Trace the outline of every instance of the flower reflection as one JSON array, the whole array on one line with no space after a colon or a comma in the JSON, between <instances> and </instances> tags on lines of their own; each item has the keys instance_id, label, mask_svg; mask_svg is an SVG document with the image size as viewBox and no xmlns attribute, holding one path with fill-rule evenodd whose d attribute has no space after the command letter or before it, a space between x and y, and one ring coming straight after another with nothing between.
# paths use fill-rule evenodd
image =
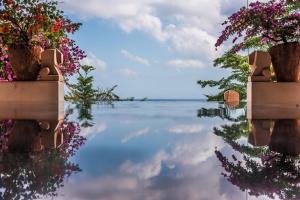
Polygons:
<instances>
[{"instance_id":1,"label":"flower reflection","mask_svg":"<svg viewBox=\"0 0 300 200\"><path fill-rule=\"evenodd\" d=\"M215 152L216 156L221 163L224 170L222 174L229 182L238 187L243 191L247 191L249 195L258 197L263 196L267 196L272 199L278 198L281 199L300 199L300 120L294 119L268 120L247 120L245 112L240 112L220 105L218 109L209 109L203 108L198 111L198 117L217 117L230 122L213 129L214 134L221 137L232 149L228 152L228 149L220 150L216 148ZM243 142L248 138L248 143Z\"/></svg>"},{"instance_id":2,"label":"flower reflection","mask_svg":"<svg viewBox=\"0 0 300 200\"><path fill-rule=\"evenodd\" d=\"M56 196L58 188L62 187L64 179L74 173L82 171L78 165L73 163L68 160L70 156L73 156L81 145L84 144L85 138L79 135L80 129L78 123L70 121L67 115L64 120L50 120L46 121L30 120L5 120L0 122L0 142L1 146L0 151L0 199L39 199L44 196Z\"/></svg>"},{"instance_id":3,"label":"flower reflection","mask_svg":"<svg viewBox=\"0 0 300 200\"><path fill-rule=\"evenodd\" d=\"M234 153L230 156L226 155L220 151L216 149L215 153L218 159L221 163L224 169L223 176L234 185L238 186L242 191L246 191L251 195L258 197L259 196L265 195L273 199L277 197L281 199L300 199L300 161L299 157L300 151L300 125L299 120L253 120L248 122L247 120L241 120L230 125L225 125L220 128L214 128L214 134L222 137L225 142L230 145ZM241 144L240 139L248 136L248 142L254 145L246 144Z\"/></svg>"}]
</instances>

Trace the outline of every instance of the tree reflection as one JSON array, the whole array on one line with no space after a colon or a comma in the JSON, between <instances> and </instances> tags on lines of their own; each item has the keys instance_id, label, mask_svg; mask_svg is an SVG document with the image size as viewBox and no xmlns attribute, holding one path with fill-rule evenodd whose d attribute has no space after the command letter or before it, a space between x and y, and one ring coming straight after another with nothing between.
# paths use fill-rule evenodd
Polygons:
<instances>
[{"instance_id":1,"label":"tree reflection","mask_svg":"<svg viewBox=\"0 0 300 200\"><path fill-rule=\"evenodd\" d=\"M247 190L249 194L255 196L266 195L271 198L275 198L275 194L281 199L299 199L300 195L300 161L298 156L299 152L297 147L299 144L299 127L295 124L294 120L286 120L284 121L276 121L272 134L269 132L269 141L268 146L256 146L240 144L237 140L241 138L246 133L251 136L251 129L248 129L248 133L243 131L247 130L247 125L243 123L238 124L234 124L230 126L224 126L220 129L215 128L214 133L222 137L238 154L233 154L230 159L224 155L221 151L216 150L215 152L225 171L223 174L231 183L239 187L243 191ZM238 131L240 131L240 138L238 132ZM236 136L234 137L227 137L229 136Z\"/></svg>"},{"instance_id":2,"label":"tree reflection","mask_svg":"<svg viewBox=\"0 0 300 200\"><path fill-rule=\"evenodd\" d=\"M219 136L230 146L234 153L230 154L223 152L217 149L215 151L216 156L221 163L224 170L222 174L229 182L238 187L243 191L247 191L249 195L258 196L265 195L272 199L276 198L285 199L300 199L300 120L247 120L245 115L241 116L233 117L225 107L220 110L214 115L210 114L209 117L219 117L231 121L230 123L219 127L215 127L213 131L215 135ZM248 139L249 144L242 142L241 138ZM230 115L223 115L227 113Z\"/></svg>"},{"instance_id":3,"label":"tree reflection","mask_svg":"<svg viewBox=\"0 0 300 200\"><path fill-rule=\"evenodd\" d=\"M0 151L0 199L8 199L12 200L23 199L39 199L44 196L56 196L58 188L62 187L64 179L74 173L82 171L78 165L73 163L68 160L70 156L74 155L80 146L85 143L85 138L80 135L80 128L78 123L70 121L67 115L64 120L60 121L56 120L41 121L35 120L5 120L0 122L0 142L1 146Z\"/></svg>"},{"instance_id":4,"label":"tree reflection","mask_svg":"<svg viewBox=\"0 0 300 200\"><path fill-rule=\"evenodd\" d=\"M94 125L92 111L92 104L90 103L79 103L81 104L76 104L76 108L78 111L78 119L81 123L81 127L87 128L88 127L92 127Z\"/></svg>"},{"instance_id":5,"label":"tree reflection","mask_svg":"<svg viewBox=\"0 0 300 200\"><path fill-rule=\"evenodd\" d=\"M202 118L206 117L210 117L212 118L217 117L222 119L225 120L231 121L238 122L246 120L245 109L246 111L245 103L242 102L235 108L234 109L229 107L225 105L220 103L218 106L218 108L202 108L198 109L198 117Z\"/></svg>"}]
</instances>

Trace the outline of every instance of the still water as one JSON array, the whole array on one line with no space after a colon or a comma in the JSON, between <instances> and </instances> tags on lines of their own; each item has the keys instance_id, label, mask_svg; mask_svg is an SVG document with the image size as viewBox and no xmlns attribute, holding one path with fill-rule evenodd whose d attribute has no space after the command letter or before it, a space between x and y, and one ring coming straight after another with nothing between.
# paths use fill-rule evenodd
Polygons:
<instances>
[{"instance_id":1,"label":"still water","mask_svg":"<svg viewBox=\"0 0 300 200\"><path fill-rule=\"evenodd\" d=\"M106 105L95 105L91 108L80 105L65 105L66 115L64 119L22 120L7 119L0 122L1 140L0 159L0 199L10 199L105 200L234 200L247 199L251 200L282 199L300 199L300 158L300 120L247 120L244 106L234 109L230 109L221 104L196 101L148 101L146 102L125 102L115 103L113 107Z\"/></svg>"}]
</instances>

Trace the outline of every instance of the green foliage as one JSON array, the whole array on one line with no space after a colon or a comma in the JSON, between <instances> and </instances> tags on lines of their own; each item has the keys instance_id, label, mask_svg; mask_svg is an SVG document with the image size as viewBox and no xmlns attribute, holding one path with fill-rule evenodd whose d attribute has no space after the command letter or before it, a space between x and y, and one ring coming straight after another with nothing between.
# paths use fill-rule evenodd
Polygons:
<instances>
[{"instance_id":1,"label":"green foliage","mask_svg":"<svg viewBox=\"0 0 300 200\"><path fill-rule=\"evenodd\" d=\"M134 101L136 99L133 97L129 97L124 100L126 101Z\"/></svg>"},{"instance_id":2,"label":"green foliage","mask_svg":"<svg viewBox=\"0 0 300 200\"><path fill-rule=\"evenodd\" d=\"M113 104L111 103L120 99L113 91L117 86L111 88L106 90L102 89L95 89L93 85L94 77L89 74L95 70L94 66L83 65L79 71L76 84L70 84L66 80L66 85L69 87L70 91L65 97L65 100L71 102L75 104L78 111L78 119L81 123L81 127L92 127L93 125L92 104L100 103L104 103Z\"/></svg>"},{"instance_id":3,"label":"green foliage","mask_svg":"<svg viewBox=\"0 0 300 200\"><path fill-rule=\"evenodd\" d=\"M93 76L89 75L89 73L96 69L95 68L91 66L85 65L81 67L82 71L79 72L79 75L77 79L77 84L69 85L71 87L69 87L71 91L70 92L66 97L66 100L69 100L74 101L78 103L83 103L92 104L94 100L94 96L96 92L97 91L93 89L93 83L94 79Z\"/></svg>"},{"instance_id":4,"label":"green foliage","mask_svg":"<svg viewBox=\"0 0 300 200\"><path fill-rule=\"evenodd\" d=\"M78 74L80 75L77 78L77 83L75 84L69 84L67 80L67 85L71 91L65 96L65 100L68 101L72 102L76 104L89 105L96 103L106 102L107 103L111 103L114 101L119 100L119 97L112 91L118 86L115 86L111 88L106 90L100 89L94 89L93 82L94 82L94 78L90 73L95 70L95 68L91 66L85 65L84 64Z\"/></svg>"},{"instance_id":5,"label":"green foliage","mask_svg":"<svg viewBox=\"0 0 300 200\"><path fill-rule=\"evenodd\" d=\"M92 104L76 104L76 108L78 112L78 119L80 122L81 123L80 126L84 128L91 127L95 126L94 125L93 121L92 108Z\"/></svg>"},{"instance_id":6,"label":"green foliage","mask_svg":"<svg viewBox=\"0 0 300 200\"><path fill-rule=\"evenodd\" d=\"M246 105L242 103L241 102L240 106L234 109L229 109L231 108L226 107L222 104L219 104L218 108L200 108L198 111L198 117L201 118L213 118L217 117L223 120L226 120L232 122L232 123L224 125L220 127L214 127L213 131L215 135L222 137L224 141L228 142L232 140L235 140L248 136L249 132L249 126L248 121L246 115Z\"/></svg>"},{"instance_id":7,"label":"green foliage","mask_svg":"<svg viewBox=\"0 0 300 200\"><path fill-rule=\"evenodd\" d=\"M242 103L238 108L234 109L227 108L220 104L218 108L202 108L198 110L198 117L202 118L207 117L211 118L216 117L232 122L233 123L228 123L219 127L213 127L213 133L217 136L222 137L223 141L230 145L233 149L237 150L242 153L249 156L258 157L260 153L264 150L264 148L248 146L243 144L238 144L238 140L244 137L248 137L250 130L250 126L246 116L246 105Z\"/></svg>"},{"instance_id":8,"label":"green foliage","mask_svg":"<svg viewBox=\"0 0 300 200\"><path fill-rule=\"evenodd\" d=\"M245 117L246 110L245 103L243 102L241 102L238 107L236 107L233 109L226 107L222 104L221 105L220 103L218 108L202 108L198 110L198 112L197 116L200 118L215 118L217 117L222 119L223 120L227 120L233 122L245 121L246 119L246 115ZM239 116L234 116L236 113L236 111L241 111L241 114L237 115Z\"/></svg>"},{"instance_id":9,"label":"green foliage","mask_svg":"<svg viewBox=\"0 0 300 200\"><path fill-rule=\"evenodd\" d=\"M228 90L234 90L239 93L242 100L246 99L246 89L247 81L249 73L249 66L247 57L232 53L231 51L228 52L215 60L214 61L214 65L215 67L219 67L225 69L231 69L232 73L228 77L224 77L219 80L215 81L216 80L199 80L198 83L202 88L209 87L216 87L220 90L217 94L213 95L205 95L208 99L208 101L223 101L223 97L224 93Z\"/></svg>"},{"instance_id":10,"label":"green foliage","mask_svg":"<svg viewBox=\"0 0 300 200\"><path fill-rule=\"evenodd\" d=\"M117 86L118 85L116 85L111 88L107 89L102 89L98 88L96 91L96 93L95 98L97 102L105 102L111 104L112 104L113 101L119 101L120 99L120 97L113 92Z\"/></svg>"},{"instance_id":11,"label":"green foliage","mask_svg":"<svg viewBox=\"0 0 300 200\"><path fill-rule=\"evenodd\" d=\"M296 0L294 1L290 1L289 4L287 4L286 8L289 14L294 13L296 13L300 11L300 5L298 1Z\"/></svg>"},{"instance_id":12,"label":"green foliage","mask_svg":"<svg viewBox=\"0 0 300 200\"><path fill-rule=\"evenodd\" d=\"M146 97L140 100L141 101L147 101L149 99Z\"/></svg>"},{"instance_id":13,"label":"green foliage","mask_svg":"<svg viewBox=\"0 0 300 200\"><path fill-rule=\"evenodd\" d=\"M272 46L268 43L262 43L262 37L252 37L245 40L244 45L241 49L242 50L248 50L249 52L250 48L253 52L253 50L268 51L268 49ZM231 49L229 51L230 53L235 54L234 52L237 47L238 49L238 45L233 45Z\"/></svg>"},{"instance_id":14,"label":"green foliage","mask_svg":"<svg viewBox=\"0 0 300 200\"><path fill-rule=\"evenodd\" d=\"M228 90L234 90L240 94L240 100L246 100L246 90L248 78L250 71L248 61L248 57L237 54L235 50L238 46L234 44L230 50L220 57L214 60L214 67L218 67L231 70L231 75L227 77L224 77L219 80L199 80L198 83L202 88L209 87L216 87L220 90L217 94L211 95L205 95L208 99L208 101L224 101L224 93ZM255 50L264 51L268 51L270 47L268 43L261 43L262 37L251 37L244 41L244 44L242 50L254 51Z\"/></svg>"}]
</instances>

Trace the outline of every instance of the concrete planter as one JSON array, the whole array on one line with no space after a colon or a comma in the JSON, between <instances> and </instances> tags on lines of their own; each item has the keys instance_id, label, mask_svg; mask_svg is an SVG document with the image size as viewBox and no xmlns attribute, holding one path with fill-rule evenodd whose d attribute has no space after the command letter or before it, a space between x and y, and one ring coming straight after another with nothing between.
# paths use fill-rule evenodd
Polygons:
<instances>
[{"instance_id":1,"label":"concrete planter","mask_svg":"<svg viewBox=\"0 0 300 200\"><path fill-rule=\"evenodd\" d=\"M15 82L0 82L0 119L53 119L51 118L63 119L64 111L64 83L59 81L40 81L22 82L19 81Z\"/></svg>"},{"instance_id":2,"label":"concrete planter","mask_svg":"<svg viewBox=\"0 0 300 200\"><path fill-rule=\"evenodd\" d=\"M35 81L28 81L29 76L23 77L27 81L0 81L0 119L45 119L54 118L61 119L63 118L64 100L64 79L58 67L63 61L62 53L56 49L49 49L38 53L40 65L38 71L38 75L31 76L32 79L34 77L39 79ZM35 63L35 61L27 61L31 59L21 57L28 63ZM26 72L24 64L23 68Z\"/></svg>"},{"instance_id":3,"label":"concrete planter","mask_svg":"<svg viewBox=\"0 0 300 200\"><path fill-rule=\"evenodd\" d=\"M248 82L247 91L247 115L249 119L295 119L300 118L300 83L292 82Z\"/></svg>"},{"instance_id":4,"label":"concrete planter","mask_svg":"<svg viewBox=\"0 0 300 200\"><path fill-rule=\"evenodd\" d=\"M300 83L296 82L298 75L298 71L297 67L293 70L292 64L299 66L300 55L296 58L289 56L285 57L284 53L279 51L284 50L285 45L280 46L278 45L270 50L276 52L273 56L276 55L276 58L272 57L272 58L265 52L258 52L256 51L250 54L249 58L249 62L251 69L251 73L248 79L247 92L247 114L249 119L300 119ZM271 80L270 71L271 60L277 64L280 72L287 75L281 80L286 80L283 82L275 82ZM297 50L299 47L298 43L293 43L291 49ZM293 81L285 82L288 80L295 80ZM290 48L285 51L289 52ZM289 67L291 72L289 75ZM293 53L295 57L296 52ZM278 47L281 50L277 50Z\"/></svg>"}]
</instances>

